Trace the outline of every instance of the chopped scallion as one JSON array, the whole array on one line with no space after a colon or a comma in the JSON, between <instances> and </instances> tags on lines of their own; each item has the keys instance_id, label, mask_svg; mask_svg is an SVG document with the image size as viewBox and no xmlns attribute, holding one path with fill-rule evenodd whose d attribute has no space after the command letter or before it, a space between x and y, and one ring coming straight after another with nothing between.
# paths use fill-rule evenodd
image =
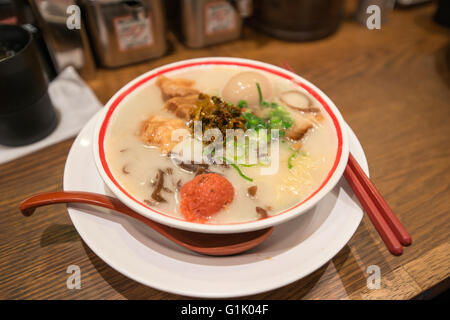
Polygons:
<instances>
[{"instance_id":1,"label":"chopped scallion","mask_svg":"<svg viewBox=\"0 0 450 320\"><path fill-rule=\"evenodd\" d=\"M292 161L299 153L298 149L297 151L294 152L288 159L288 168L291 169L293 167L292 162Z\"/></svg>"},{"instance_id":2,"label":"chopped scallion","mask_svg":"<svg viewBox=\"0 0 450 320\"><path fill-rule=\"evenodd\" d=\"M240 100L238 103L238 107L242 109L243 108L248 108L248 104L246 100Z\"/></svg>"},{"instance_id":3,"label":"chopped scallion","mask_svg":"<svg viewBox=\"0 0 450 320\"><path fill-rule=\"evenodd\" d=\"M250 178L244 174L236 164L232 163L227 163L231 166L236 170L241 177L251 182L253 182L253 180L254 179ZM226 158L224 156L223 159L226 162L228 162Z\"/></svg>"},{"instance_id":4,"label":"chopped scallion","mask_svg":"<svg viewBox=\"0 0 450 320\"><path fill-rule=\"evenodd\" d=\"M262 92L260 86L261 85L257 82L256 81L257 91L258 89L259 100L259 104L262 105L264 101L263 100Z\"/></svg>"}]
</instances>

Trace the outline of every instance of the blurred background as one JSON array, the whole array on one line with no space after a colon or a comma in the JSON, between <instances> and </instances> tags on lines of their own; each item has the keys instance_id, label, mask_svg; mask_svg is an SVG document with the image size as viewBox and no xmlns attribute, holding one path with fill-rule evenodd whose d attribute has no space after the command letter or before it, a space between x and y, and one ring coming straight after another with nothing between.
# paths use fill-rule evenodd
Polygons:
<instances>
[{"instance_id":1,"label":"blurred background","mask_svg":"<svg viewBox=\"0 0 450 320\"><path fill-rule=\"evenodd\" d=\"M301 65L300 73L318 72L334 61L347 62L364 58L360 56L352 56L352 46L366 46L368 55L379 49L377 43L388 45L393 29L409 29L408 33L417 32L415 28L440 33L446 33L444 26L449 26L448 1L410 0L207 0L0 0L0 23L25 26L33 35L36 40L47 77L51 80L67 66L74 66L85 80L101 79L103 73L114 72L118 75L113 91L103 90L99 99L103 102L120 86L151 67L182 59L205 56L235 56L253 58L276 64L284 61L295 66ZM92 86L100 85L93 81ZM421 12L414 15L411 11ZM310 51L316 52L312 57ZM115 71L107 70L114 67Z\"/></svg>"},{"instance_id":2,"label":"blurred background","mask_svg":"<svg viewBox=\"0 0 450 320\"><path fill-rule=\"evenodd\" d=\"M401 86L402 78L407 81L418 75L406 75L413 72L416 63L418 73L423 71L414 57L425 63L431 63L434 73L443 89L449 90L448 68L449 62L448 46L449 30L449 1L410 0L161 0L0 0L0 77L14 79L2 88L11 105L0 108L0 122L6 123L10 132L20 130L14 127L14 122L21 123L23 115L16 119L2 117L3 113L19 109L24 105L49 104L43 102L37 103L49 83L68 67L73 67L103 105L120 88L135 77L155 67L179 60L207 56L225 56L249 58L289 67L318 86L332 98L344 114L353 106L355 100L366 101L375 95L393 96L395 90L405 89L402 102L414 92L414 84ZM36 47L26 60L29 66L24 69L40 68L32 74L26 71L18 72L18 65L25 66L25 61L13 62L21 49L19 43L16 52L8 46L8 41L18 41L4 25L14 25L26 31ZM36 131L32 139L0 139L0 145L25 145L36 141L47 135L58 120L49 120L57 117L47 110L48 117ZM31 92L36 83L41 83L42 91L36 92L36 98L26 102L21 92ZM28 87L23 84L24 79L29 79ZM428 61L423 54L430 54ZM41 110L42 106L35 106L36 110Z\"/></svg>"}]
</instances>

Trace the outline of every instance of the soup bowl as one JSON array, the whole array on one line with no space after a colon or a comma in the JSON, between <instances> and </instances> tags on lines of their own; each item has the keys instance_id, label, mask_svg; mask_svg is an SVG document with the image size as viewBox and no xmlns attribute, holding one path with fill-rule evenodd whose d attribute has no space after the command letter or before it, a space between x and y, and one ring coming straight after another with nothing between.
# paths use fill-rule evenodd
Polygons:
<instances>
[{"instance_id":1,"label":"soup bowl","mask_svg":"<svg viewBox=\"0 0 450 320\"><path fill-rule=\"evenodd\" d=\"M130 208L148 218L165 225L184 230L206 233L235 233L259 230L280 224L299 216L309 210L323 198L337 184L343 173L348 159L349 149L346 125L337 107L324 93L311 83L298 75L276 66L266 63L248 59L221 57L209 57L181 61L162 66L147 72L133 80L118 91L108 102L104 108L94 131L93 148L94 156L97 168L104 182L117 198ZM331 168L318 188L305 199L300 199L295 205L262 219L257 220L222 224L202 223L187 221L158 210L137 199L117 180L112 172L105 153L105 138L112 115L123 106L122 102L136 90L147 85L153 84L157 77L164 75L169 77L181 71L212 68L219 66L230 66L247 70L252 69L269 73L275 76L290 80L315 98L322 106L324 111L328 114L335 132L337 141L337 149Z\"/></svg>"}]
</instances>

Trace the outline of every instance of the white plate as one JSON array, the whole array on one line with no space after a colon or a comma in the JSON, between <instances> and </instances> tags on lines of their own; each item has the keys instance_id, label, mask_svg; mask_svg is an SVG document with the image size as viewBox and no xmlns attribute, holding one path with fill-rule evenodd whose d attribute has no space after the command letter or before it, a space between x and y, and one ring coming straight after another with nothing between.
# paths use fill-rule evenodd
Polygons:
<instances>
[{"instance_id":1,"label":"white plate","mask_svg":"<svg viewBox=\"0 0 450 320\"><path fill-rule=\"evenodd\" d=\"M227 257L210 257L194 253L167 240L143 224L115 212L102 210L85 205L68 205L68 212L75 227L86 244L102 259L115 270L136 281L160 290L193 297L218 298L228 298L255 294L281 287L306 276L318 269L336 255L349 240L359 226L363 213L349 186L343 177L333 190L311 210L295 219L275 227L273 234L261 245L243 254ZM88 191L106 194L110 194L98 173L94 162L91 145L94 127L99 113L89 121L76 139L69 153L64 172L64 190ZM367 162L362 147L349 127L350 151L368 174Z\"/></svg>"}]
</instances>

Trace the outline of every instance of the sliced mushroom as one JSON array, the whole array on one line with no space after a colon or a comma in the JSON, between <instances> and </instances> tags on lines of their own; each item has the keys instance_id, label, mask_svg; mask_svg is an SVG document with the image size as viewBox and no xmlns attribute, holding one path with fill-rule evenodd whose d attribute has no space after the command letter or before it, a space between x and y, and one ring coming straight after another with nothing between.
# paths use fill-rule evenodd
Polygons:
<instances>
[{"instance_id":1,"label":"sliced mushroom","mask_svg":"<svg viewBox=\"0 0 450 320\"><path fill-rule=\"evenodd\" d=\"M176 187L177 191L180 191L182 186L182 184L181 180L178 180L176 184Z\"/></svg>"},{"instance_id":2,"label":"sliced mushroom","mask_svg":"<svg viewBox=\"0 0 450 320\"><path fill-rule=\"evenodd\" d=\"M160 169L158 169L155 180L155 188L151 196L152 199L158 202L166 202L166 199L163 198L160 193L161 191L164 187L164 176L165 172Z\"/></svg>"},{"instance_id":3,"label":"sliced mushroom","mask_svg":"<svg viewBox=\"0 0 450 320\"><path fill-rule=\"evenodd\" d=\"M162 190L168 193L172 193L174 192L170 189L166 187L163 187Z\"/></svg>"},{"instance_id":4,"label":"sliced mushroom","mask_svg":"<svg viewBox=\"0 0 450 320\"><path fill-rule=\"evenodd\" d=\"M257 207L255 208L258 215L259 219L267 218L268 216L268 214L266 210L260 207Z\"/></svg>"},{"instance_id":5,"label":"sliced mushroom","mask_svg":"<svg viewBox=\"0 0 450 320\"><path fill-rule=\"evenodd\" d=\"M252 186L248 188L247 191L248 195L250 198L254 198L256 197L257 187L258 186Z\"/></svg>"},{"instance_id":6,"label":"sliced mushroom","mask_svg":"<svg viewBox=\"0 0 450 320\"><path fill-rule=\"evenodd\" d=\"M157 202L155 202L151 200L145 199L144 202L146 205L153 206L157 205Z\"/></svg>"},{"instance_id":7,"label":"sliced mushroom","mask_svg":"<svg viewBox=\"0 0 450 320\"><path fill-rule=\"evenodd\" d=\"M300 91L294 90L283 92L280 96L280 100L289 107L296 110L304 112L312 113L316 113L320 112L320 109L316 107L313 107L313 102L310 97L309 97L304 93Z\"/></svg>"},{"instance_id":8,"label":"sliced mushroom","mask_svg":"<svg viewBox=\"0 0 450 320\"><path fill-rule=\"evenodd\" d=\"M200 163L195 163L193 162L189 163L181 162L179 165L180 168L191 173L197 173L200 168L202 168L206 170L209 166L208 164Z\"/></svg>"},{"instance_id":9,"label":"sliced mushroom","mask_svg":"<svg viewBox=\"0 0 450 320\"><path fill-rule=\"evenodd\" d=\"M208 173L209 171L203 167L199 167L196 172L195 175L196 176L200 175L201 174Z\"/></svg>"},{"instance_id":10,"label":"sliced mushroom","mask_svg":"<svg viewBox=\"0 0 450 320\"><path fill-rule=\"evenodd\" d=\"M122 172L125 174L129 174L130 172L128 170L128 164L125 164L122 168Z\"/></svg>"},{"instance_id":11,"label":"sliced mushroom","mask_svg":"<svg viewBox=\"0 0 450 320\"><path fill-rule=\"evenodd\" d=\"M286 137L294 141L298 141L302 139L309 129L313 128L313 122L308 119L305 117L301 117L297 119L296 120L296 121L292 127L286 131Z\"/></svg>"}]
</instances>

